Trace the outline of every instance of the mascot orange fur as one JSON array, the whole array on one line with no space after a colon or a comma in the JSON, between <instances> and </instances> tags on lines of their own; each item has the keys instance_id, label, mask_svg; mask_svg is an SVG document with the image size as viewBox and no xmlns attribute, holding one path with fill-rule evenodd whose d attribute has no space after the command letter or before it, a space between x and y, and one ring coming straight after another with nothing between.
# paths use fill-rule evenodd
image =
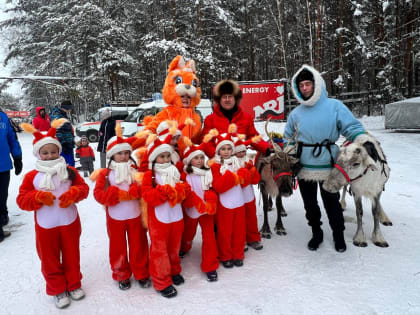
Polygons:
<instances>
[{"instance_id":1,"label":"mascot orange fur","mask_svg":"<svg viewBox=\"0 0 420 315\"><path fill-rule=\"evenodd\" d=\"M183 135L189 137L195 144L199 140L201 132L201 122L200 117L195 111L195 107L200 103L201 97L201 90L199 86L199 81L196 75L195 61L189 60L186 64L183 57L178 55L173 59L168 68L168 72L162 92L163 98L167 106L153 118L151 122L145 128L155 133L158 126L162 121L169 120L174 120L178 122L178 125L184 124L188 117L193 120L194 124L186 124L182 131ZM191 99L189 107L184 107L182 101L182 97L186 95ZM181 139L178 143L181 155L184 151L185 145Z\"/></svg>"}]
</instances>

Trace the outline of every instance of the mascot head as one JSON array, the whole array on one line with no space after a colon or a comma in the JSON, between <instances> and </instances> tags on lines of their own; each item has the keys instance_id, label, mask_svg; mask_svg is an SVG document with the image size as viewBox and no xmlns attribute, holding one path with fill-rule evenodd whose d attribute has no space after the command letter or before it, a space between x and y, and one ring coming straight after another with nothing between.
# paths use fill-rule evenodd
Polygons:
<instances>
[{"instance_id":1,"label":"mascot head","mask_svg":"<svg viewBox=\"0 0 420 315\"><path fill-rule=\"evenodd\" d=\"M186 64L183 57L178 55L173 59L168 68L168 72L162 92L163 98L166 104L170 105L174 105L180 108L183 108L182 97L185 96L189 96L191 101L190 102L189 108L192 108L196 106L200 103L201 95L201 90L199 86L199 81L196 75L195 61L189 60Z\"/></svg>"}]
</instances>

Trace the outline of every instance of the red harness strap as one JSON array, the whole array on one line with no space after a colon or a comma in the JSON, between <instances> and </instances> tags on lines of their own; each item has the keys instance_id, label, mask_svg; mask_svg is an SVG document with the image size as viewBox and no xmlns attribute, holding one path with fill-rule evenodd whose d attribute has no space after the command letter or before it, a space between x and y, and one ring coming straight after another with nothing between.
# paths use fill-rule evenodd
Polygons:
<instances>
[{"instance_id":1,"label":"red harness strap","mask_svg":"<svg viewBox=\"0 0 420 315\"><path fill-rule=\"evenodd\" d=\"M284 176L292 176L292 173L288 172L284 172L280 173L273 177L274 181L276 181L279 177Z\"/></svg>"},{"instance_id":2,"label":"red harness strap","mask_svg":"<svg viewBox=\"0 0 420 315\"><path fill-rule=\"evenodd\" d=\"M334 167L338 169L344 176L347 182L350 183L350 179L346 172L344 170L340 165L336 164L334 164Z\"/></svg>"}]
</instances>

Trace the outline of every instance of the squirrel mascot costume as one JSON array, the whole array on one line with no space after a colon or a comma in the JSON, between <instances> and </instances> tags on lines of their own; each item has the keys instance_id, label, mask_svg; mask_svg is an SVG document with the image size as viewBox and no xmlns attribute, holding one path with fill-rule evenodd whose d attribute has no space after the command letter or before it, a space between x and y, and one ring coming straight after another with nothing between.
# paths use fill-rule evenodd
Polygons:
<instances>
[{"instance_id":1,"label":"squirrel mascot costume","mask_svg":"<svg viewBox=\"0 0 420 315\"><path fill-rule=\"evenodd\" d=\"M197 143L201 134L201 123L200 116L195 111L195 107L201 102L201 89L199 86L199 81L196 75L196 70L195 63L192 59L185 63L184 58L178 55L172 61L169 66L167 75L162 92L163 100L168 105L151 120L145 128L155 133L160 123L166 120L173 120L177 121L179 125L184 124L188 117L193 120L195 124L186 124L182 131L182 135L186 136L191 139L193 143ZM183 107L181 98L186 95L189 95L191 102L188 108ZM181 153L186 147L182 140L177 142Z\"/></svg>"}]
</instances>

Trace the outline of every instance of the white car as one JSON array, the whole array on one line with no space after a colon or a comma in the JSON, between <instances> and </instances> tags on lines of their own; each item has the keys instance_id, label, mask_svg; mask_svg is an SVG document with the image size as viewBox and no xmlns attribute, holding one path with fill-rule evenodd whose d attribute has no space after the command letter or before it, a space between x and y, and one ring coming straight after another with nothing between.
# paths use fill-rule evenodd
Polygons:
<instances>
[{"instance_id":1,"label":"white car","mask_svg":"<svg viewBox=\"0 0 420 315\"><path fill-rule=\"evenodd\" d=\"M133 111L121 124L123 131L123 135L127 137L133 136L136 132L141 131L144 127L142 123L144 118L145 117L150 115L154 116L163 109L166 105L162 99L142 104ZM212 108L210 100L206 99L202 99L198 106L197 105L196 110L201 117L203 122L205 117L212 113Z\"/></svg>"}]
</instances>

